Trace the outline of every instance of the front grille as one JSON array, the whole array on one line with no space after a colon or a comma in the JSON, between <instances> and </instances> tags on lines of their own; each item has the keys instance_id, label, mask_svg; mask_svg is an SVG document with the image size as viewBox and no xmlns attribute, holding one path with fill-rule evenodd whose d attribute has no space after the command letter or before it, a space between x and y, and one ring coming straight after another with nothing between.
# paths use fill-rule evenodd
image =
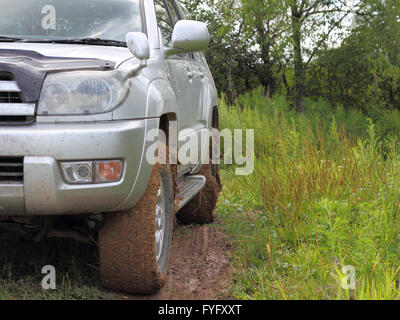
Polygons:
<instances>
[{"instance_id":1,"label":"front grille","mask_svg":"<svg viewBox=\"0 0 400 320\"><path fill-rule=\"evenodd\" d=\"M0 92L0 103L22 103L22 100L20 94L15 92Z\"/></svg>"},{"instance_id":2,"label":"front grille","mask_svg":"<svg viewBox=\"0 0 400 320\"><path fill-rule=\"evenodd\" d=\"M0 126L9 125L24 125L29 124L34 122L35 104L24 104L21 94L22 94L20 89L12 74L4 72L0 72Z\"/></svg>"},{"instance_id":3,"label":"front grille","mask_svg":"<svg viewBox=\"0 0 400 320\"><path fill-rule=\"evenodd\" d=\"M0 183L23 183L23 158L21 157L4 157L0 158Z\"/></svg>"},{"instance_id":4,"label":"front grille","mask_svg":"<svg viewBox=\"0 0 400 320\"><path fill-rule=\"evenodd\" d=\"M0 81L11 81L15 80L13 79L13 75L11 73L5 72L0 72Z\"/></svg>"},{"instance_id":5,"label":"front grille","mask_svg":"<svg viewBox=\"0 0 400 320\"><path fill-rule=\"evenodd\" d=\"M17 126L18 125L24 125L31 124L35 122L35 117L33 116L1 116L0 114L0 126L9 125Z\"/></svg>"}]
</instances>

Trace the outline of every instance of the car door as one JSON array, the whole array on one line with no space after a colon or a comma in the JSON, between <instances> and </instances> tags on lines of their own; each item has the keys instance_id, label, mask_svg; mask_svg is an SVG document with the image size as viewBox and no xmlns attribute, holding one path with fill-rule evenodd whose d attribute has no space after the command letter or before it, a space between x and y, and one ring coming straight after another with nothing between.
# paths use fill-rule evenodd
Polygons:
<instances>
[{"instance_id":1,"label":"car door","mask_svg":"<svg viewBox=\"0 0 400 320\"><path fill-rule=\"evenodd\" d=\"M196 129L197 138L199 142L198 146L199 148L198 153L200 156L202 151L206 147L209 131L207 127L208 113L207 106L203 100L205 95L205 89L207 86L208 76L208 68L205 62L204 53L202 52L197 52L190 55L190 69L196 73L196 82L193 87L197 101L192 101L194 104L191 112L195 112L192 116L195 121L193 125ZM177 0L170 0L178 13L179 19L191 19L190 15L186 8Z\"/></svg>"},{"instance_id":2,"label":"car door","mask_svg":"<svg viewBox=\"0 0 400 320\"><path fill-rule=\"evenodd\" d=\"M177 99L179 109L178 120L179 139L178 144L179 149L188 151L185 155L185 159L191 162L187 163L180 158L183 163L180 168L180 172L185 171L189 171L196 166L200 162L201 136L201 132L204 127L201 118L199 107L202 103L202 80L201 75L198 70L198 65L194 58L194 54L179 54L168 57L166 61L169 67L169 80L175 92ZM162 37L162 46L169 47L172 36L172 31L174 26L181 18L180 13L174 3L169 0L154 0L156 10L158 25L160 29Z\"/></svg>"}]
</instances>

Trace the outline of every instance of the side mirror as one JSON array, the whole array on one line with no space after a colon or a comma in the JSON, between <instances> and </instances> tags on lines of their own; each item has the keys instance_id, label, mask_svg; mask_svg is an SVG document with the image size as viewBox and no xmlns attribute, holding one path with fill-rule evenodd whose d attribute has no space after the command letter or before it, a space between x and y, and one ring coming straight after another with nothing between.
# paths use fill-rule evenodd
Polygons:
<instances>
[{"instance_id":1,"label":"side mirror","mask_svg":"<svg viewBox=\"0 0 400 320\"><path fill-rule=\"evenodd\" d=\"M133 55L137 58L141 60L146 60L150 58L150 51L149 42L147 37L144 33L138 32L131 32L126 35L126 42L129 49Z\"/></svg>"},{"instance_id":2,"label":"side mirror","mask_svg":"<svg viewBox=\"0 0 400 320\"><path fill-rule=\"evenodd\" d=\"M186 53L202 51L207 49L210 41L210 37L208 29L206 24L201 22L190 20L181 20L177 22L173 31L171 44L173 48L167 48L165 54L167 56L180 53Z\"/></svg>"}]
</instances>

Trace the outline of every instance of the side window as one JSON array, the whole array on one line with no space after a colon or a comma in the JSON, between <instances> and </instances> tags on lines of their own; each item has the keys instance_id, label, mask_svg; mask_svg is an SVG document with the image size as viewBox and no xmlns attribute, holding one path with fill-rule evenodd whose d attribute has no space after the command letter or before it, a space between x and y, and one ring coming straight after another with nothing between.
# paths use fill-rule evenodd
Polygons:
<instances>
[{"instance_id":1,"label":"side window","mask_svg":"<svg viewBox=\"0 0 400 320\"><path fill-rule=\"evenodd\" d=\"M175 2L177 6L180 10L182 14L183 18L183 19L188 20L192 20L190 13L188 11L185 6L183 6L180 2L176 1Z\"/></svg>"},{"instance_id":2,"label":"side window","mask_svg":"<svg viewBox=\"0 0 400 320\"><path fill-rule=\"evenodd\" d=\"M180 20L181 20L179 11L177 9L176 5L169 0L154 0L158 25L160 29L163 38L163 42L164 46L169 46L172 38L172 35L175 24ZM178 54L177 56L181 58L188 59L193 59L193 54Z\"/></svg>"},{"instance_id":3,"label":"side window","mask_svg":"<svg viewBox=\"0 0 400 320\"><path fill-rule=\"evenodd\" d=\"M174 25L180 20L186 20L185 16L182 13L182 11L180 12L178 3L176 1L172 0L166 0L168 5L169 10L171 13L171 17L173 21ZM194 58L193 54L179 54L179 57L187 59L194 60Z\"/></svg>"},{"instance_id":4,"label":"side window","mask_svg":"<svg viewBox=\"0 0 400 320\"><path fill-rule=\"evenodd\" d=\"M162 0L156 0L154 1L156 13L158 26L159 26L163 39L163 43L166 47L170 44L172 36L173 30L173 24L171 23L171 19L170 15L165 6L165 2Z\"/></svg>"},{"instance_id":5,"label":"side window","mask_svg":"<svg viewBox=\"0 0 400 320\"><path fill-rule=\"evenodd\" d=\"M166 0L169 12L170 12L172 21L173 21L173 23L174 27L176 23L180 20L181 20L179 16L178 17L178 12L176 10L174 6L171 2L172 1Z\"/></svg>"}]
</instances>

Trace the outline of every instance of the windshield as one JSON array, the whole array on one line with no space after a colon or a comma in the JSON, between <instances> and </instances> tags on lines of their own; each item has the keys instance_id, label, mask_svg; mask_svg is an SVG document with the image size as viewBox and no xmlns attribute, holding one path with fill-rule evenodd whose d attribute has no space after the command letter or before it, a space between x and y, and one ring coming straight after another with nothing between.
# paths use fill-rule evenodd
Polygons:
<instances>
[{"instance_id":1,"label":"windshield","mask_svg":"<svg viewBox=\"0 0 400 320\"><path fill-rule=\"evenodd\" d=\"M0 37L17 38L24 40L33 41L42 39L49 40L95 38L125 42L126 33L131 32L142 32L142 21L140 7L140 0L19 0L0 0Z\"/></svg>"}]
</instances>

